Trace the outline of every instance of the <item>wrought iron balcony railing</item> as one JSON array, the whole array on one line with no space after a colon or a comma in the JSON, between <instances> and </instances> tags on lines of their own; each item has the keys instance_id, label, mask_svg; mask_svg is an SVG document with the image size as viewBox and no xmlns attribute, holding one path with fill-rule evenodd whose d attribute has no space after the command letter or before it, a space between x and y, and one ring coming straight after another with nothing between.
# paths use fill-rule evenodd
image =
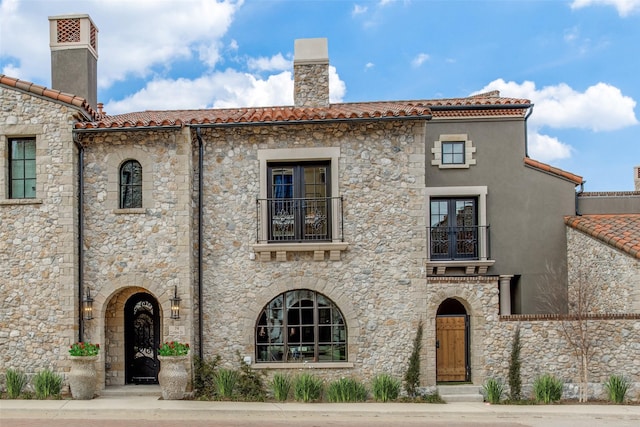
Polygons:
<instances>
[{"instance_id":1,"label":"wrought iron balcony railing","mask_svg":"<svg viewBox=\"0 0 640 427\"><path fill-rule=\"evenodd\" d=\"M257 243L276 242L290 242L343 241L343 224L342 197L316 197L312 198L279 198L257 199Z\"/></svg>"},{"instance_id":2,"label":"wrought iron balcony railing","mask_svg":"<svg viewBox=\"0 0 640 427\"><path fill-rule=\"evenodd\" d=\"M430 260L467 260L490 259L489 225L485 226L469 226L447 227L428 227L429 249Z\"/></svg>"}]
</instances>

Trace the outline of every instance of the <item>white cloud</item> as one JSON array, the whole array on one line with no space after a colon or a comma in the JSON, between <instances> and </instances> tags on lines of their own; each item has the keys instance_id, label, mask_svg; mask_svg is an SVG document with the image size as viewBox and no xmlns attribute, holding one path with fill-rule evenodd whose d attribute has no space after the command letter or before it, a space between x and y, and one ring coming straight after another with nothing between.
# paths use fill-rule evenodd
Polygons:
<instances>
[{"instance_id":1,"label":"white cloud","mask_svg":"<svg viewBox=\"0 0 640 427\"><path fill-rule=\"evenodd\" d=\"M635 12L640 11L640 0L574 0L570 7L573 9L577 9L587 7L594 5L606 5L615 7L621 17L625 17Z\"/></svg>"},{"instance_id":2,"label":"white cloud","mask_svg":"<svg viewBox=\"0 0 640 427\"><path fill-rule=\"evenodd\" d=\"M248 60L248 65L249 69L253 70L262 71L280 71L290 69L292 68L292 61L285 59L281 52L269 58L262 57L258 58L252 58Z\"/></svg>"},{"instance_id":3,"label":"white cloud","mask_svg":"<svg viewBox=\"0 0 640 427\"><path fill-rule=\"evenodd\" d=\"M529 122L540 127L563 128L577 128L595 131L611 131L638 124L634 111L637 102L629 97L623 95L619 89L607 83L598 83L589 87L583 92L578 92L566 84L562 83L554 86L547 86L537 90L534 82L526 81L521 84L512 81L506 82L501 78L490 83L478 92L480 93L492 90L500 90L502 96L529 99L535 104L535 110Z\"/></svg>"},{"instance_id":4,"label":"white cloud","mask_svg":"<svg viewBox=\"0 0 640 427\"><path fill-rule=\"evenodd\" d=\"M365 71L366 71L375 67L375 64L371 62L367 62L369 63L365 64Z\"/></svg>"},{"instance_id":5,"label":"white cloud","mask_svg":"<svg viewBox=\"0 0 640 427\"><path fill-rule=\"evenodd\" d=\"M603 83L598 83L589 87L583 92L579 92L564 83L537 89L534 82L526 81L520 84L512 81L506 82L501 78L490 83L477 93L481 93L493 90L500 90L501 96L508 97L529 99L535 104L534 111L529 120L530 155L535 153L540 160L547 161L569 157L571 153L571 147L555 138L539 133L542 128L571 129L584 129L595 132L604 131L613 131L638 124L634 109L636 105L636 101L629 97L623 95L619 89L609 84Z\"/></svg>"},{"instance_id":6,"label":"white cloud","mask_svg":"<svg viewBox=\"0 0 640 427\"><path fill-rule=\"evenodd\" d=\"M573 150L572 147L564 143L560 142L557 138L534 132L528 134L528 153L530 157L543 162L549 162L570 157Z\"/></svg>"},{"instance_id":7,"label":"white cloud","mask_svg":"<svg viewBox=\"0 0 640 427\"><path fill-rule=\"evenodd\" d=\"M159 6L157 0L137 0L133 2L126 0L84 0L82 4L82 12L91 16L99 30L99 85L103 88L131 76L148 77L153 67L165 67L180 59L189 59L196 51L204 63L212 68L219 60L219 47L221 38L226 32L237 9L242 5L242 1L229 0L221 3L208 0L181 0L179 8ZM2 56L19 58L19 64L14 67L24 70L22 78L50 86L49 24L46 16L74 13L79 7L76 0L3 0L0 4L0 37L3 41Z\"/></svg>"},{"instance_id":8,"label":"white cloud","mask_svg":"<svg viewBox=\"0 0 640 427\"><path fill-rule=\"evenodd\" d=\"M352 14L353 15L359 15L367 12L368 8L365 6L363 6L356 4L353 9Z\"/></svg>"},{"instance_id":9,"label":"white cloud","mask_svg":"<svg viewBox=\"0 0 640 427\"><path fill-rule=\"evenodd\" d=\"M141 90L132 95L117 101L112 100L106 103L105 110L108 114L117 114L135 111L177 109L224 108L287 105L293 105L293 79L291 71L284 71L278 74L270 75L265 80L250 74L228 69L222 72L217 72L194 79L179 78L175 80L158 78L151 81ZM341 102L346 92L346 86L337 73L335 67L329 66L330 92L330 101L334 103Z\"/></svg>"},{"instance_id":10,"label":"white cloud","mask_svg":"<svg viewBox=\"0 0 640 427\"><path fill-rule=\"evenodd\" d=\"M412 66L416 68L421 66L422 64L430 59L429 55L425 53L419 53L412 61Z\"/></svg>"},{"instance_id":11,"label":"white cloud","mask_svg":"<svg viewBox=\"0 0 640 427\"><path fill-rule=\"evenodd\" d=\"M346 93L346 86L345 82L341 80L334 66L329 66L329 76L330 98L330 102L334 103L338 103L342 102L344 97Z\"/></svg>"}]
</instances>

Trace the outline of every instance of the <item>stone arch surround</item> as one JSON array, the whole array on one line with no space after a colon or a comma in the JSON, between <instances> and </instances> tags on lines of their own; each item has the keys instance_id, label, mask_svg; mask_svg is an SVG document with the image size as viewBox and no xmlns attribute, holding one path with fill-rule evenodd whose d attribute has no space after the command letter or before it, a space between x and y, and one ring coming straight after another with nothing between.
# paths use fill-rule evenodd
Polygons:
<instances>
[{"instance_id":1,"label":"stone arch surround","mask_svg":"<svg viewBox=\"0 0 640 427\"><path fill-rule=\"evenodd\" d=\"M473 277L429 277L427 287L429 294L427 298L427 312L425 326L426 365L423 370L426 375L426 385L431 386L436 385L436 314L439 307L447 298L458 300L464 307L470 319L469 353L472 383L478 385L484 383L483 364L484 346L486 341L488 322L492 319L497 321L499 314L498 276L475 276Z\"/></svg>"},{"instance_id":2,"label":"stone arch surround","mask_svg":"<svg viewBox=\"0 0 640 427\"><path fill-rule=\"evenodd\" d=\"M124 367L124 305L129 298L136 293L142 292L150 294L157 300L161 319L160 330L161 342L167 335L168 316L164 313L170 313L170 302L171 292L153 285L150 281L135 275L123 275L115 282L109 282L95 294L93 306L94 318L85 322L85 340L100 343L101 349L98 370L98 390L110 385L125 385ZM186 338L175 337L186 342Z\"/></svg>"},{"instance_id":3,"label":"stone arch surround","mask_svg":"<svg viewBox=\"0 0 640 427\"><path fill-rule=\"evenodd\" d=\"M243 321L244 329L247 333L242 334L246 339L244 346L248 351L254 349L254 340L255 328L257 317L263 308L276 296L287 291L302 289L308 289L324 295L335 303L341 312L347 325L348 349L348 361L352 361L359 347L360 335L362 328L361 322L348 295L339 287L329 283L325 280L314 277L304 277L296 281L293 286L289 283L279 282L275 282L270 286L265 288L258 293L249 307L244 311L245 317Z\"/></svg>"}]
</instances>

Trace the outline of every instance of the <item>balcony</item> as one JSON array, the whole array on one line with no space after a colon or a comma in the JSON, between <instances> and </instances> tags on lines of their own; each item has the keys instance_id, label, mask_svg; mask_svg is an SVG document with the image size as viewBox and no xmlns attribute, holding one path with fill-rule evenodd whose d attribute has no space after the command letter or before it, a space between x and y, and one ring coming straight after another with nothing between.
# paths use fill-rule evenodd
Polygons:
<instances>
[{"instance_id":1,"label":"balcony","mask_svg":"<svg viewBox=\"0 0 640 427\"><path fill-rule=\"evenodd\" d=\"M329 260L339 260L341 251L346 250L347 246L343 237L343 197L314 197L312 198L277 198L257 199L256 204L257 216L256 243L253 247L263 261L271 260L271 254L275 252L277 261L285 261L287 252L312 251L316 261L324 260L325 252L329 252Z\"/></svg>"},{"instance_id":2,"label":"balcony","mask_svg":"<svg viewBox=\"0 0 640 427\"><path fill-rule=\"evenodd\" d=\"M490 259L490 239L489 226L459 226L455 227L428 227L428 242L429 254L427 264L429 274L445 275L448 269L464 270L464 274L486 274L488 268L496 262Z\"/></svg>"}]
</instances>

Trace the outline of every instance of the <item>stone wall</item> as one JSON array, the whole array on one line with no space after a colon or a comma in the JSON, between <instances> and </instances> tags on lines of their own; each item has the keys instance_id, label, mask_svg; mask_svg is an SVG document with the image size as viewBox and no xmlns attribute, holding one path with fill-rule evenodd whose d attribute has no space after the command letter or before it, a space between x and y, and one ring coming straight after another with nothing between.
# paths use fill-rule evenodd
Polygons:
<instances>
[{"instance_id":1,"label":"stone wall","mask_svg":"<svg viewBox=\"0 0 640 427\"><path fill-rule=\"evenodd\" d=\"M561 320L561 317L548 316L545 321L543 316L521 316L515 315L504 317L492 325L492 344L484 349L485 366L483 377L500 379L507 385L511 347L515 328L520 327L522 348L521 353L521 371L524 396L530 397L533 383L537 376L547 373L553 374L565 383L564 397L576 398L578 394L579 376L579 363L574 354L574 348L569 345L562 332L562 323L567 322L569 329L575 320ZM594 352L590 365L590 398L606 399L603 383L612 375L623 375L633 383L627 396L636 401L640 401L640 316L617 317L617 318L589 320L587 327L592 339Z\"/></svg>"},{"instance_id":2,"label":"stone wall","mask_svg":"<svg viewBox=\"0 0 640 427\"><path fill-rule=\"evenodd\" d=\"M203 304L205 357L222 356L224 364L237 363L236 352L254 359L255 327L260 311L270 300L286 290L309 289L322 293L336 303L346 319L348 330L348 362L339 369L328 370L326 374L339 377L351 373L365 377L387 371L400 376L405 370L418 320L424 311L425 304L423 270L426 248L424 198L424 146L423 125L399 121L389 121L385 123L338 124L202 129L205 143ZM311 148L312 147L340 147L338 188L332 188L332 196L344 196L344 236L349 246L338 261L314 261L313 252L290 251L286 261L252 259L253 246L256 242L256 199L260 193L258 150ZM313 369L323 370L318 363Z\"/></svg>"},{"instance_id":3,"label":"stone wall","mask_svg":"<svg viewBox=\"0 0 640 427\"><path fill-rule=\"evenodd\" d=\"M175 340L194 343L195 324L192 312L192 264L191 140L188 132L164 131L115 132L100 134L83 135L82 141L85 146L85 207L84 211L85 235L85 254L84 281L94 297L94 319L86 323L86 338L105 344L101 357L105 367L106 384L124 384L124 303L136 292L150 293L158 300L161 320L160 341ZM143 177L143 207L134 209L118 209L118 177L120 165L129 158L141 162ZM170 300L176 288L181 300L180 319L170 319Z\"/></svg>"},{"instance_id":4,"label":"stone wall","mask_svg":"<svg viewBox=\"0 0 640 427\"><path fill-rule=\"evenodd\" d=\"M45 368L52 368L59 371L67 368L68 346L77 339L78 300L77 279L77 210L74 206L77 186L77 157L71 134L74 110L64 105L17 91L0 87L0 150L0 246L0 369L0 374L7 368L19 369L30 375ZM7 193L9 137L36 137L36 199L10 200Z\"/></svg>"},{"instance_id":5,"label":"stone wall","mask_svg":"<svg viewBox=\"0 0 640 427\"><path fill-rule=\"evenodd\" d=\"M580 231L567 227L569 283L570 288L569 293L582 283L594 284L593 288L595 305L592 313L640 313L640 261L623 252L609 246L599 240L589 236Z\"/></svg>"}]
</instances>

